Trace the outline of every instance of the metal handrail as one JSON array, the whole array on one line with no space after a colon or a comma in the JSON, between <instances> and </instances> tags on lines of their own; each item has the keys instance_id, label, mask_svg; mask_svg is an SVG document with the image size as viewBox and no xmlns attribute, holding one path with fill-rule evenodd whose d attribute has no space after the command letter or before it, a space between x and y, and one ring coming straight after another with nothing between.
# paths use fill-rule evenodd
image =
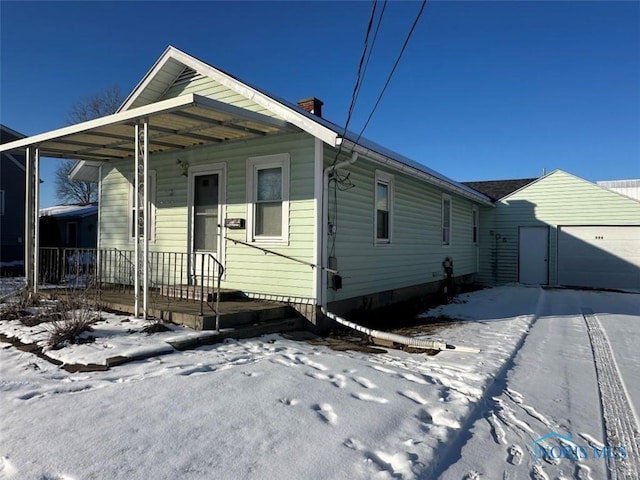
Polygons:
<instances>
[{"instance_id":1,"label":"metal handrail","mask_svg":"<svg viewBox=\"0 0 640 480\"><path fill-rule=\"evenodd\" d=\"M225 239L231 241L235 244L241 244L261 251L267 254L272 254L310 267L313 269L317 268L334 274L339 275L339 271L333 269L308 262L283 254L261 247L239 240L224 236Z\"/></svg>"},{"instance_id":2,"label":"metal handrail","mask_svg":"<svg viewBox=\"0 0 640 480\"><path fill-rule=\"evenodd\" d=\"M213 254L208 253L207 256L211 259L217 264L218 268L218 272L215 291L216 299L215 314L216 312L216 331L219 331L219 320L220 312L219 314L220 291L220 282L225 270L221 262L217 260ZM203 308L204 306L204 279L201 282L200 309L200 315L203 316L204 314ZM204 264L205 256L203 253L201 256L201 272L204 278Z\"/></svg>"}]
</instances>

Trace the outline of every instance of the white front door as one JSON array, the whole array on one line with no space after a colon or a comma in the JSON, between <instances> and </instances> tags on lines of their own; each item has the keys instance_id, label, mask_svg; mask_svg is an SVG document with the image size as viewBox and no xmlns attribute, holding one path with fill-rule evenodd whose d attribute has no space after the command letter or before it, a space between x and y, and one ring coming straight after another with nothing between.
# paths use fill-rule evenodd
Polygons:
<instances>
[{"instance_id":1,"label":"white front door","mask_svg":"<svg viewBox=\"0 0 640 480\"><path fill-rule=\"evenodd\" d=\"M543 285L548 284L548 256L549 228L546 226L537 226L533 227L519 227L519 282L523 284L534 285Z\"/></svg>"},{"instance_id":2,"label":"white front door","mask_svg":"<svg viewBox=\"0 0 640 480\"><path fill-rule=\"evenodd\" d=\"M198 167L189 172L189 217L190 221L189 238L189 250L192 254L192 273L195 277L196 283L200 279L205 283L215 277L218 271L217 265L211 257L221 262L223 257L222 252L221 225L223 221L224 191L224 168Z\"/></svg>"}]
</instances>

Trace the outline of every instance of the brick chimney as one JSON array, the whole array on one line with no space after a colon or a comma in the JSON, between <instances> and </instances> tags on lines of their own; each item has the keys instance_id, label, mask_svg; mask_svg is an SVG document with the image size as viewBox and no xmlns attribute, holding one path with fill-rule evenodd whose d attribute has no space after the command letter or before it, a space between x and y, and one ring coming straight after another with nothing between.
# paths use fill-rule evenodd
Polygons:
<instances>
[{"instance_id":1,"label":"brick chimney","mask_svg":"<svg viewBox=\"0 0 640 480\"><path fill-rule=\"evenodd\" d=\"M315 97L309 97L300 100L297 102L298 106L306 111L311 113L319 117L322 117L322 110L323 102Z\"/></svg>"}]
</instances>

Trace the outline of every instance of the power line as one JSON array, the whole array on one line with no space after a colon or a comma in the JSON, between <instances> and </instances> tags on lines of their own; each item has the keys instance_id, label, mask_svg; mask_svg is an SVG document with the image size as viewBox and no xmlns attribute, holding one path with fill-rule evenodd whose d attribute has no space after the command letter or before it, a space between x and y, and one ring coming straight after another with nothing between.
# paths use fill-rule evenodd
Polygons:
<instances>
[{"instance_id":1,"label":"power line","mask_svg":"<svg viewBox=\"0 0 640 480\"><path fill-rule=\"evenodd\" d=\"M362 52L359 63L351 100L343 133L343 138L346 133L355 105L358 91L361 87L363 67L368 49L368 40L373 26L377 4L377 0L373 0L371 13L367 28Z\"/></svg>"},{"instance_id":2,"label":"power line","mask_svg":"<svg viewBox=\"0 0 640 480\"><path fill-rule=\"evenodd\" d=\"M369 50L362 74L362 78L357 90L356 94L355 103L358 97L364 81L371 56L374 49L381 24L386 8L388 1L384 0L382 10L378 19L374 35L371 46Z\"/></svg>"},{"instance_id":3,"label":"power line","mask_svg":"<svg viewBox=\"0 0 640 480\"><path fill-rule=\"evenodd\" d=\"M399 54L382 90L379 95L373 108L357 138L355 144L359 141L361 137L368 125L380 102L383 96L400 61L410 39L425 8L427 0L423 0L420 9L406 38Z\"/></svg>"}]
</instances>

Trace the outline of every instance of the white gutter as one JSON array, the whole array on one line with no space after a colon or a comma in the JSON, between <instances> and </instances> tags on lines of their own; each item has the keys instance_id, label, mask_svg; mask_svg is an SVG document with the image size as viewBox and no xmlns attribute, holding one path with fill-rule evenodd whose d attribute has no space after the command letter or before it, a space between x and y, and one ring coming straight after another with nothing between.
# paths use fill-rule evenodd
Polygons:
<instances>
[{"instance_id":1,"label":"white gutter","mask_svg":"<svg viewBox=\"0 0 640 480\"><path fill-rule=\"evenodd\" d=\"M477 195L434 176L428 174L416 168L410 166L355 143L345 138L343 142L345 148L361 154L375 162L381 164L427 181L427 182L450 191L454 192L459 195L487 206L496 207L486 196L479 194Z\"/></svg>"},{"instance_id":2,"label":"white gutter","mask_svg":"<svg viewBox=\"0 0 640 480\"><path fill-rule=\"evenodd\" d=\"M332 165L324 169L323 176L322 199L322 221L321 230L322 270L320 293L320 304L324 312L327 305L327 288L328 278L327 276L328 260L328 191L329 177L330 173L336 170L355 163L359 156L357 152L353 152L352 157L349 159Z\"/></svg>"}]
</instances>

